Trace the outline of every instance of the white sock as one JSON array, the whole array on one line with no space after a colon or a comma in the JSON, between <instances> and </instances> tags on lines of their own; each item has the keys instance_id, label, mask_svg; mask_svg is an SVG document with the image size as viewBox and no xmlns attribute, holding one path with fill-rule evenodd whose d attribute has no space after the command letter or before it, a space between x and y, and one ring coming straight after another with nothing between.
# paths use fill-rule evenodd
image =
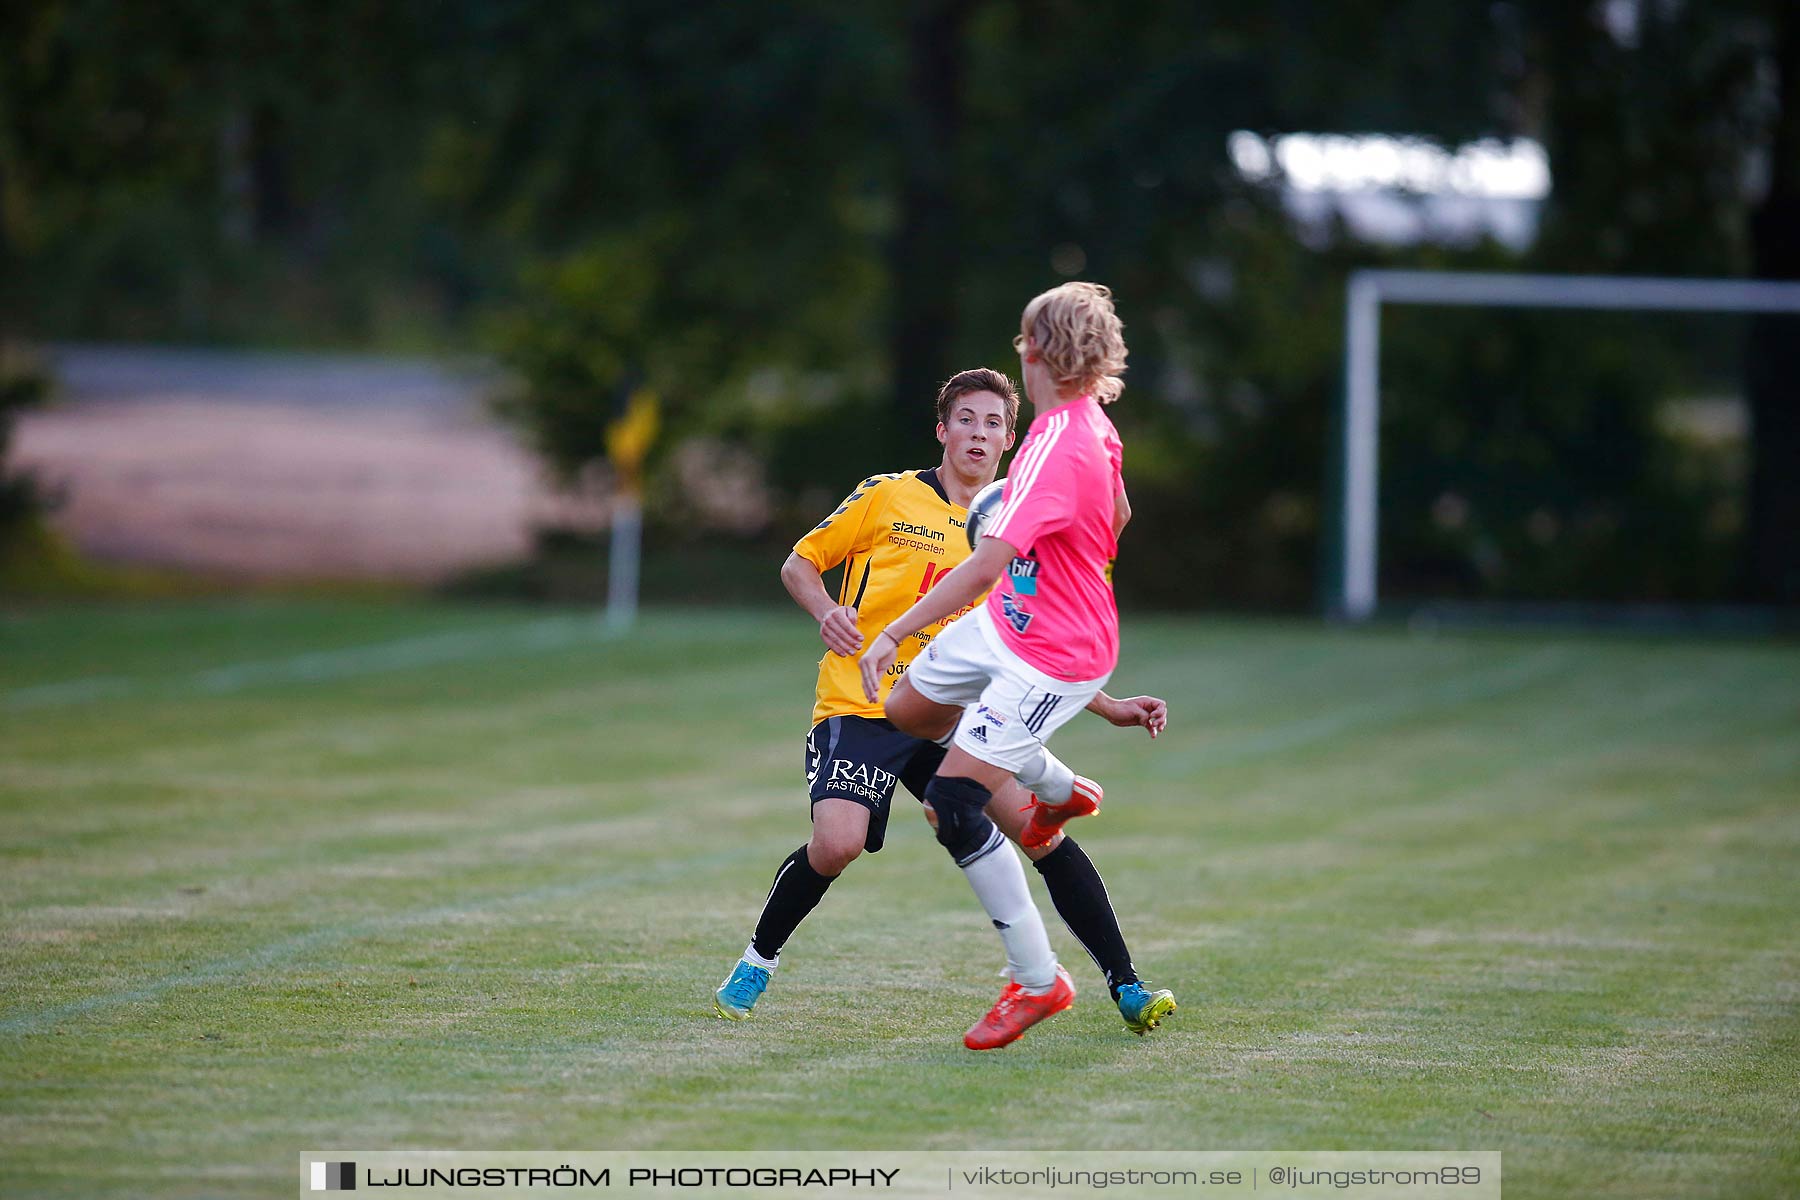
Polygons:
<instances>
[{"instance_id":1,"label":"white sock","mask_svg":"<svg viewBox=\"0 0 1800 1200\"><path fill-rule=\"evenodd\" d=\"M1008 969L1014 981L1029 992L1041 994L1054 986L1057 961L1049 943L1043 920L1031 897L1020 857L996 830L994 836L1000 839L997 846L963 868L966 878L998 931L1007 954Z\"/></svg>"},{"instance_id":2,"label":"white sock","mask_svg":"<svg viewBox=\"0 0 1800 1200\"><path fill-rule=\"evenodd\" d=\"M1053 806L1065 805L1071 799L1075 773L1046 748L1041 746L1015 776L1024 787L1035 794L1042 803Z\"/></svg>"},{"instance_id":3,"label":"white sock","mask_svg":"<svg viewBox=\"0 0 1800 1200\"><path fill-rule=\"evenodd\" d=\"M772 972L777 968L779 956L773 959L765 958L756 951L753 943L748 945L742 955L743 959L753 965L761 967Z\"/></svg>"}]
</instances>

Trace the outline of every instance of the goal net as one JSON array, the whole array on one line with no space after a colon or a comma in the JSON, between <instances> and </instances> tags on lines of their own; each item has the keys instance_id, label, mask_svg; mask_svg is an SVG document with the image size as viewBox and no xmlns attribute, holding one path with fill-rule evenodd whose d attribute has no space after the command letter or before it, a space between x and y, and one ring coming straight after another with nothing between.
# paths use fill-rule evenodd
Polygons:
<instances>
[{"instance_id":1,"label":"goal net","mask_svg":"<svg viewBox=\"0 0 1800 1200\"><path fill-rule=\"evenodd\" d=\"M1747 281L1367 270L1353 273L1348 284L1336 520L1328 526L1335 568L1327 581L1327 608L1340 619L1365 620L1383 606L1471 600L1545 604L1702 604L1723 602L1742 547L1748 422L1741 386L1746 336L1754 314L1800 314L1800 284Z\"/></svg>"}]
</instances>

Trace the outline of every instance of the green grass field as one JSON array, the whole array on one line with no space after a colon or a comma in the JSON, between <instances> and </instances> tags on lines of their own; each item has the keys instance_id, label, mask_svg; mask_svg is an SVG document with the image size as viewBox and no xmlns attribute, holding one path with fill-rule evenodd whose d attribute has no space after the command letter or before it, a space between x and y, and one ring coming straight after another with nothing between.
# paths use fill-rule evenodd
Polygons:
<instances>
[{"instance_id":1,"label":"green grass field","mask_svg":"<svg viewBox=\"0 0 1800 1200\"><path fill-rule=\"evenodd\" d=\"M659 613L630 640L607 640L587 616L490 608L256 603L17 613L0 619L0 1179L9 1195L290 1195L297 1153L318 1148L1500 1149L1508 1196L1793 1196L1800 1182L1800 646L1488 633L1429 638L1292 623L1132 621L1115 690L1166 695L1173 724L1157 743L1081 717L1057 739L1064 756L1108 784L1108 811L1074 828L1107 878L1141 969L1181 997L1181 1013L1144 1041L1126 1034L1092 966L1053 917L1052 936L1085 992L1074 1008L1003 1052L975 1056L958 1039L998 992L999 942L908 800L899 800L887 850L855 864L789 946L775 984L750 1023L715 1020L709 993L742 947L776 865L806 834L801 758L817 642L806 620L787 613Z\"/></svg>"}]
</instances>

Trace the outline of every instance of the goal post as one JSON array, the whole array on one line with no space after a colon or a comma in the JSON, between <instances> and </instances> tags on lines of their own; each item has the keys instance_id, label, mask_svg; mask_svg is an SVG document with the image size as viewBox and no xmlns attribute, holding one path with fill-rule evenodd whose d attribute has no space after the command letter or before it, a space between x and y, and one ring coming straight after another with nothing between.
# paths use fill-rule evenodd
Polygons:
<instances>
[{"instance_id":1,"label":"goal post","mask_svg":"<svg viewBox=\"0 0 1800 1200\"><path fill-rule=\"evenodd\" d=\"M1380 337L1381 307L1386 303L1428 306L1800 314L1800 283L1741 280L1578 275L1547 275L1366 269L1351 272L1346 289L1344 373L1339 459L1342 467L1337 575L1328 606L1333 617L1356 622L1371 618L1377 606Z\"/></svg>"}]
</instances>

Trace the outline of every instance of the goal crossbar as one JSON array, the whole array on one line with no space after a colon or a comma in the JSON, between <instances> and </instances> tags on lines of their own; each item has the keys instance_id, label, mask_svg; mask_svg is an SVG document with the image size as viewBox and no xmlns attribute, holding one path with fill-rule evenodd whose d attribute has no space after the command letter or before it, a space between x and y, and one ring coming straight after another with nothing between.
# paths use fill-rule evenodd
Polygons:
<instances>
[{"instance_id":1,"label":"goal crossbar","mask_svg":"<svg viewBox=\"0 0 1800 1200\"><path fill-rule=\"evenodd\" d=\"M1342 525L1336 586L1331 606L1338 617L1360 622L1376 611L1380 310L1383 303L1449 306L1800 314L1800 283L1746 280L1444 272L1371 269L1352 272L1347 284L1342 430Z\"/></svg>"}]
</instances>

